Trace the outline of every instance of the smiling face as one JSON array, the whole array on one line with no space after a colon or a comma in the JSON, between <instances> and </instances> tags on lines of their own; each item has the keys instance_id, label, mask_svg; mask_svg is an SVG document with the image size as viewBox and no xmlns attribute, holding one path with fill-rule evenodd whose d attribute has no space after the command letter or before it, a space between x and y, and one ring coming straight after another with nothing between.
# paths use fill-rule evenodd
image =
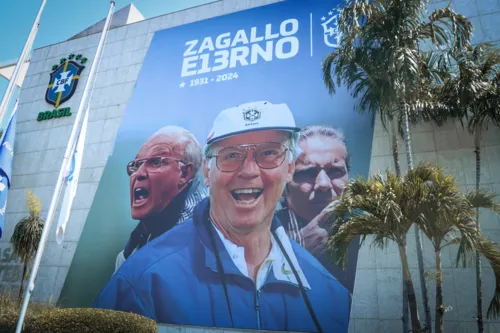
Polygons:
<instances>
[{"instance_id":1,"label":"smiling face","mask_svg":"<svg viewBox=\"0 0 500 333\"><path fill-rule=\"evenodd\" d=\"M288 156L289 152L285 152L286 157L281 165L273 169L263 169L258 166L253 157L253 150L250 150L240 169L233 172L221 172L217 167L214 158L209 169L206 160L204 164L205 183L209 186L211 203L211 215L218 225L235 233L244 234L259 228L269 228L276 205L284 189L286 182L291 180L294 164L289 162ZM267 142L280 142L285 144L287 136L286 132L271 130L252 132L236 135L222 140L214 144L213 150L216 155L222 148L235 145L257 144Z\"/></svg>"},{"instance_id":2,"label":"smiling face","mask_svg":"<svg viewBox=\"0 0 500 333\"><path fill-rule=\"evenodd\" d=\"M289 207L293 209L296 214L305 219L311 220L321 212L329 203L337 198L343 191L345 184L348 180L348 173L346 161L347 155L347 151L345 145L337 138L320 135L306 138L299 142L299 146L303 151L296 161L296 167L293 179L287 186L287 200Z\"/></svg>"},{"instance_id":3,"label":"smiling face","mask_svg":"<svg viewBox=\"0 0 500 333\"><path fill-rule=\"evenodd\" d=\"M140 220L152 216L161 212L165 209L188 181L191 175L180 162L174 161L183 159L183 149L176 142L178 139L175 135L162 133L154 136L143 145L135 159L145 159L155 157L167 157L172 159L164 159L161 164L154 162L148 167L147 163L143 163L130 177L130 194L132 218Z\"/></svg>"}]
</instances>

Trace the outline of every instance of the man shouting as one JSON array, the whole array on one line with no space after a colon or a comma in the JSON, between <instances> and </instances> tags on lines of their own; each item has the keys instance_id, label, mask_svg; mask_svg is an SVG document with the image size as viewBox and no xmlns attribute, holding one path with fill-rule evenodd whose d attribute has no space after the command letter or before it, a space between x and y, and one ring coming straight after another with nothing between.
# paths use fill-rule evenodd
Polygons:
<instances>
[{"instance_id":1,"label":"man shouting","mask_svg":"<svg viewBox=\"0 0 500 333\"><path fill-rule=\"evenodd\" d=\"M158 131L145 142L139 151L135 159L127 164L126 170L130 180L130 201L132 218L140 221L133 231L123 251L118 254L115 266L115 272L128 257L147 243L177 225L192 217L192 212L196 204L208 195L208 191L199 181L196 177L202 162L202 147L194 135L185 129L177 126L165 126Z\"/></svg>"}]
</instances>

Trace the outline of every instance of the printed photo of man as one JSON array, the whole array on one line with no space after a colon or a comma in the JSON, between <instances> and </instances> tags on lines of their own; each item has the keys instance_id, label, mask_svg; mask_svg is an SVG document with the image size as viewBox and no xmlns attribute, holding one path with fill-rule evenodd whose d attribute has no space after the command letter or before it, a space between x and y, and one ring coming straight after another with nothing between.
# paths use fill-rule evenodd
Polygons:
<instances>
[{"instance_id":1,"label":"printed photo of man","mask_svg":"<svg viewBox=\"0 0 500 333\"><path fill-rule=\"evenodd\" d=\"M202 161L202 147L194 135L184 128L176 126L165 126L150 137L143 145L137 154L136 158L128 163L126 170L130 180L130 202L132 219L139 220L137 227L133 230L125 247L117 256L115 266L115 272L125 261L130 255L160 235L192 217L192 213L196 204L208 195L208 191L197 177Z\"/></svg>"},{"instance_id":2,"label":"printed photo of man","mask_svg":"<svg viewBox=\"0 0 500 333\"><path fill-rule=\"evenodd\" d=\"M348 291L304 248L289 238L275 213L275 209L287 183L291 181L294 174L298 132L293 115L286 104L272 104L268 102L252 102L221 111L215 120L204 150L203 170L205 183L209 188L210 197L202 200L196 207L192 219L165 233L147 244L127 260L101 292L94 305L98 307L138 313L163 323L265 330L347 333L349 321L350 296Z\"/></svg>"},{"instance_id":3,"label":"printed photo of man","mask_svg":"<svg viewBox=\"0 0 500 333\"><path fill-rule=\"evenodd\" d=\"M356 260L348 260L349 265L346 271L334 264L332 260L325 252L326 243L328 239L330 225L326 225L327 215L324 209L341 195L349 178L350 161L343 133L339 130L326 125L310 125L301 130L298 144L300 149L300 153L295 164L295 171L292 179L287 185L284 192L284 197L281 202L283 209L279 210L278 216L290 238L299 243L320 260L327 269L352 292L356 265ZM349 250L349 257L357 258L358 246L354 241Z\"/></svg>"}]
</instances>

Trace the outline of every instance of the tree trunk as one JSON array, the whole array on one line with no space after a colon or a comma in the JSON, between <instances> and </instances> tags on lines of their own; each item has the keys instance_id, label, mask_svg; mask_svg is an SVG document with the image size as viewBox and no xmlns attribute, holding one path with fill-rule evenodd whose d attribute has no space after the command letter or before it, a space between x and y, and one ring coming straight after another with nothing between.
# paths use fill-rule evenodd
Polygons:
<instances>
[{"instance_id":1,"label":"tree trunk","mask_svg":"<svg viewBox=\"0 0 500 333\"><path fill-rule=\"evenodd\" d=\"M440 249L435 250L436 266L436 301L435 324L435 333L440 333L444 332L444 324L443 317L444 313L443 302L442 277L441 256Z\"/></svg>"},{"instance_id":2,"label":"tree trunk","mask_svg":"<svg viewBox=\"0 0 500 333\"><path fill-rule=\"evenodd\" d=\"M403 121L404 121L403 125L404 135L404 139L406 151L407 162L408 166L408 170L412 170L414 168L413 163L412 155L411 142L409 126L408 112L407 114L406 108L403 113L404 118Z\"/></svg>"},{"instance_id":3,"label":"tree trunk","mask_svg":"<svg viewBox=\"0 0 500 333\"><path fill-rule=\"evenodd\" d=\"M402 267L404 283L406 284L407 288L408 301L411 318L412 332L421 332L421 326L418 313L418 309L415 292L412 281L411 276L409 269L407 257L406 250L405 246L399 245L398 244Z\"/></svg>"},{"instance_id":4,"label":"tree trunk","mask_svg":"<svg viewBox=\"0 0 500 333\"><path fill-rule=\"evenodd\" d=\"M405 281L404 272L403 270L402 272L403 277L402 275L403 280L402 284L403 300L402 309L403 313L402 315L403 333L408 333L412 331L410 331L409 312L409 302L408 291L408 287ZM414 290L412 290L412 294L415 295ZM404 238L406 244L406 235Z\"/></svg>"},{"instance_id":5,"label":"tree trunk","mask_svg":"<svg viewBox=\"0 0 500 333\"><path fill-rule=\"evenodd\" d=\"M401 177L401 173L399 157L398 142L396 123L394 119L391 119L391 123L392 151L395 170L398 177ZM407 286L405 282L404 276L404 272L402 272L403 276L402 282L403 302L402 307L403 313L402 315L403 333L407 333L410 332L409 317ZM404 244L406 244L406 234L404 237Z\"/></svg>"},{"instance_id":6,"label":"tree trunk","mask_svg":"<svg viewBox=\"0 0 500 333\"><path fill-rule=\"evenodd\" d=\"M476 251L476 279L477 301L477 319L478 333L484 333L483 320L483 308L482 303L483 299L482 288L482 274L481 259L480 255L478 251ZM476 165L476 190L479 190L480 178L481 165L480 160L480 155L481 127L476 125L475 132L475 143ZM479 212L479 208L476 208L476 225L479 231L480 229Z\"/></svg>"},{"instance_id":7,"label":"tree trunk","mask_svg":"<svg viewBox=\"0 0 500 333\"><path fill-rule=\"evenodd\" d=\"M401 172L399 158L398 144L397 131L395 120L391 120L392 138L392 151L394 163L396 174L399 177L401 177Z\"/></svg>"},{"instance_id":8,"label":"tree trunk","mask_svg":"<svg viewBox=\"0 0 500 333\"><path fill-rule=\"evenodd\" d=\"M26 277L28 266L28 265L26 262L23 266L23 271L22 276L20 289L19 293L18 298L19 303L21 303L24 291L24 285Z\"/></svg>"},{"instance_id":9,"label":"tree trunk","mask_svg":"<svg viewBox=\"0 0 500 333\"><path fill-rule=\"evenodd\" d=\"M422 297L424 305L425 315L425 319L427 332L432 332L432 322L429 303L428 294L424 271L423 256L423 251L419 228L418 228L416 224L414 226L417 254L419 274L422 292ZM407 112L406 107L403 113L404 119L403 129L404 127L404 139L406 150L407 161L409 170L413 170L413 164L412 155L410 134L409 127L409 121Z\"/></svg>"}]
</instances>

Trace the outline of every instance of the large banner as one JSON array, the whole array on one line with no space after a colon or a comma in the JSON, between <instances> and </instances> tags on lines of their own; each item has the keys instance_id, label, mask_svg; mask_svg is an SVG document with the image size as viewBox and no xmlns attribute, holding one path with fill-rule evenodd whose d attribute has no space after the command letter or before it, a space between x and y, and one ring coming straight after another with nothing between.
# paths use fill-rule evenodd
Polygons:
<instances>
[{"instance_id":1,"label":"large banner","mask_svg":"<svg viewBox=\"0 0 500 333\"><path fill-rule=\"evenodd\" d=\"M303 0L282 2L157 32L152 41L90 211L60 299L64 306L106 308L139 313L162 323L269 330L321 332L347 332L356 269L359 240L351 243L347 270L337 267L324 251L329 228L324 209L342 193L345 183L351 178L368 175L373 133L371 118L354 112L355 101L344 88L330 96L322 81L321 63L325 56L335 49L338 42L336 0Z\"/></svg>"}]
</instances>

